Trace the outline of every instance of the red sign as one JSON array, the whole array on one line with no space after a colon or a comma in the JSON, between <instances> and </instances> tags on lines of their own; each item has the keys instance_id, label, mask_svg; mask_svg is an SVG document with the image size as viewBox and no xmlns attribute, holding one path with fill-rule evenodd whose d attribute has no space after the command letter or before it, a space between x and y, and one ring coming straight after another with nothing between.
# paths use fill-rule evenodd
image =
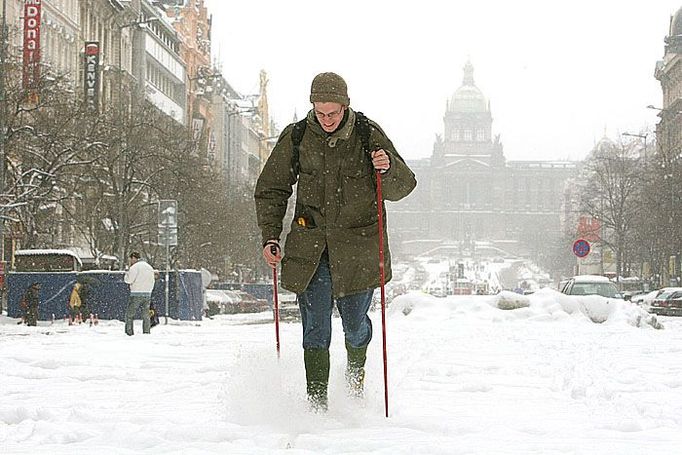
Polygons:
<instances>
[{"instance_id":1,"label":"red sign","mask_svg":"<svg viewBox=\"0 0 682 455\"><path fill-rule=\"evenodd\" d=\"M579 219L578 224L577 233L579 237L592 242L596 242L600 240L601 224L599 220L585 215L581 215Z\"/></svg>"},{"instance_id":2,"label":"red sign","mask_svg":"<svg viewBox=\"0 0 682 455\"><path fill-rule=\"evenodd\" d=\"M588 255L591 249L590 245L588 241L584 239L579 239L574 242L573 247L573 252L577 257L582 258Z\"/></svg>"},{"instance_id":3,"label":"red sign","mask_svg":"<svg viewBox=\"0 0 682 455\"><path fill-rule=\"evenodd\" d=\"M37 95L35 91L38 86L40 75L40 54L41 50L40 41L41 13L41 0L25 0L24 5L24 21L23 64L23 88L27 91L30 98L35 98Z\"/></svg>"},{"instance_id":4,"label":"red sign","mask_svg":"<svg viewBox=\"0 0 682 455\"><path fill-rule=\"evenodd\" d=\"M85 42L85 51L84 78L85 100L87 109L92 112L97 112L99 105L99 61L100 49L99 42L93 42Z\"/></svg>"}]
</instances>

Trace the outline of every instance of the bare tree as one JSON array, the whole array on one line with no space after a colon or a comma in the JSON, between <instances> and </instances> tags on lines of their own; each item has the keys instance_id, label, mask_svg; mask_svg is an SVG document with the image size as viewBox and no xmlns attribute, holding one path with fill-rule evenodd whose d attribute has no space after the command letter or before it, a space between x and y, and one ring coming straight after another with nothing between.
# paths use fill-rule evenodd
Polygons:
<instances>
[{"instance_id":1,"label":"bare tree","mask_svg":"<svg viewBox=\"0 0 682 455\"><path fill-rule=\"evenodd\" d=\"M618 276L622 276L625 263L631 261L627 254L628 246L633 240L633 223L640 208L641 173L640 169L641 161L633 146L625 146L603 141L587 159L584 168L584 181L580 193L581 212L591 216L602 223L602 244L610 248L616 254L616 269Z\"/></svg>"}]
</instances>

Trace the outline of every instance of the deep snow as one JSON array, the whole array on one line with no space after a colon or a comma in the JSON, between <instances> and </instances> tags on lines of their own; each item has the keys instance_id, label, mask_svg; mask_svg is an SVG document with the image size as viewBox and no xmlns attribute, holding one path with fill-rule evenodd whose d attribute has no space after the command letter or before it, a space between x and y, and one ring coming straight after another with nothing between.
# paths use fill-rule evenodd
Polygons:
<instances>
[{"instance_id":1,"label":"deep snow","mask_svg":"<svg viewBox=\"0 0 682 455\"><path fill-rule=\"evenodd\" d=\"M546 289L529 296L508 295L437 298L415 292L396 298L387 312L390 418L384 418L380 312L372 313L375 332L368 359L367 397L363 403L346 399L343 382L344 352L340 320L334 319L329 412L325 416L308 412L305 400L300 323L281 323L282 352L279 361L275 352L274 329L270 314L220 316L197 323L173 322L153 328L150 336L142 336L140 321L136 321L136 336L128 338L119 321L103 321L97 326L66 326L62 320L29 328L3 316L0 322L0 454L105 454L266 454L359 453L408 454L669 454L682 453L682 319L660 318L666 328L657 331L645 322L649 315L630 303L593 297L568 297ZM498 309L516 298L515 310Z\"/></svg>"}]
</instances>

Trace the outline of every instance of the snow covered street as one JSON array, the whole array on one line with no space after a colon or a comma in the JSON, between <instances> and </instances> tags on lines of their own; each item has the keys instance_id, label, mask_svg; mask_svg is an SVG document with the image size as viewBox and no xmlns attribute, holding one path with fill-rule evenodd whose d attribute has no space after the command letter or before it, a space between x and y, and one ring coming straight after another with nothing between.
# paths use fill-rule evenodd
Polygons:
<instances>
[{"instance_id":1,"label":"snow covered street","mask_svg":"<svg viewBox=\"0 0 682 455\"><path fill-rule=\"evenodd\" d=\"M335 319L331 358L330 409L326 415L308 413L305 398L300 323L281 323L282 357L277 360L271 314L221 316L195 323L176 322L155 327L150 336L142 336L140 320L135 323L136 336L126 337L121 321L103 321L97 326L67 326L63 321L39 323L38 327L19 326L10 318L0 318L0 452L4 454L200 454L204 453L255 454L371 453L396 454L671 454L682 451L682 318L659 318L665 328L658 331L645 323L642 310L624 301L609 305L600 297L569 297L547 290L526 297L530 306L513 310L496 309L497 296L469 296L440 298L414 293L396 298L388 312L390 418L384 418L380 312L373 312L374 332L368 359L367 396L363 404L346 399L343 381L345 355L340 319ZM594 323L585 315L584 308L601 305L606 322Z\"/></svg>"}]
</instances>

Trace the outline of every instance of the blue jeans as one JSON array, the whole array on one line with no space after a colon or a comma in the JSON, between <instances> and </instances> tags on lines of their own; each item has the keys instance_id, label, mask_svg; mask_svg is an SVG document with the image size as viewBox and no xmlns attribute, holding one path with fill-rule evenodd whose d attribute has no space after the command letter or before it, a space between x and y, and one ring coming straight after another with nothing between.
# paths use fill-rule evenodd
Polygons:
<instances>
[{"instance_id":1,"label":"blue jeans","mask_svg":"<svg viewBox=\"0 0 682 455\"><path fill-rule=\"evenodd\" d=\"M334 299L332 295L332 281L330 272L328 255L326 251L322 255L319 266L305 291L297 296L303 327L303 348L329 349L332 330L331 322ZM355 348L360 348L368 345L372 337L372 326L371 321L367 314L372 301L373 289L337 298L336 304L341 317L346 343Z\"/></svg>"}]
</instances>

